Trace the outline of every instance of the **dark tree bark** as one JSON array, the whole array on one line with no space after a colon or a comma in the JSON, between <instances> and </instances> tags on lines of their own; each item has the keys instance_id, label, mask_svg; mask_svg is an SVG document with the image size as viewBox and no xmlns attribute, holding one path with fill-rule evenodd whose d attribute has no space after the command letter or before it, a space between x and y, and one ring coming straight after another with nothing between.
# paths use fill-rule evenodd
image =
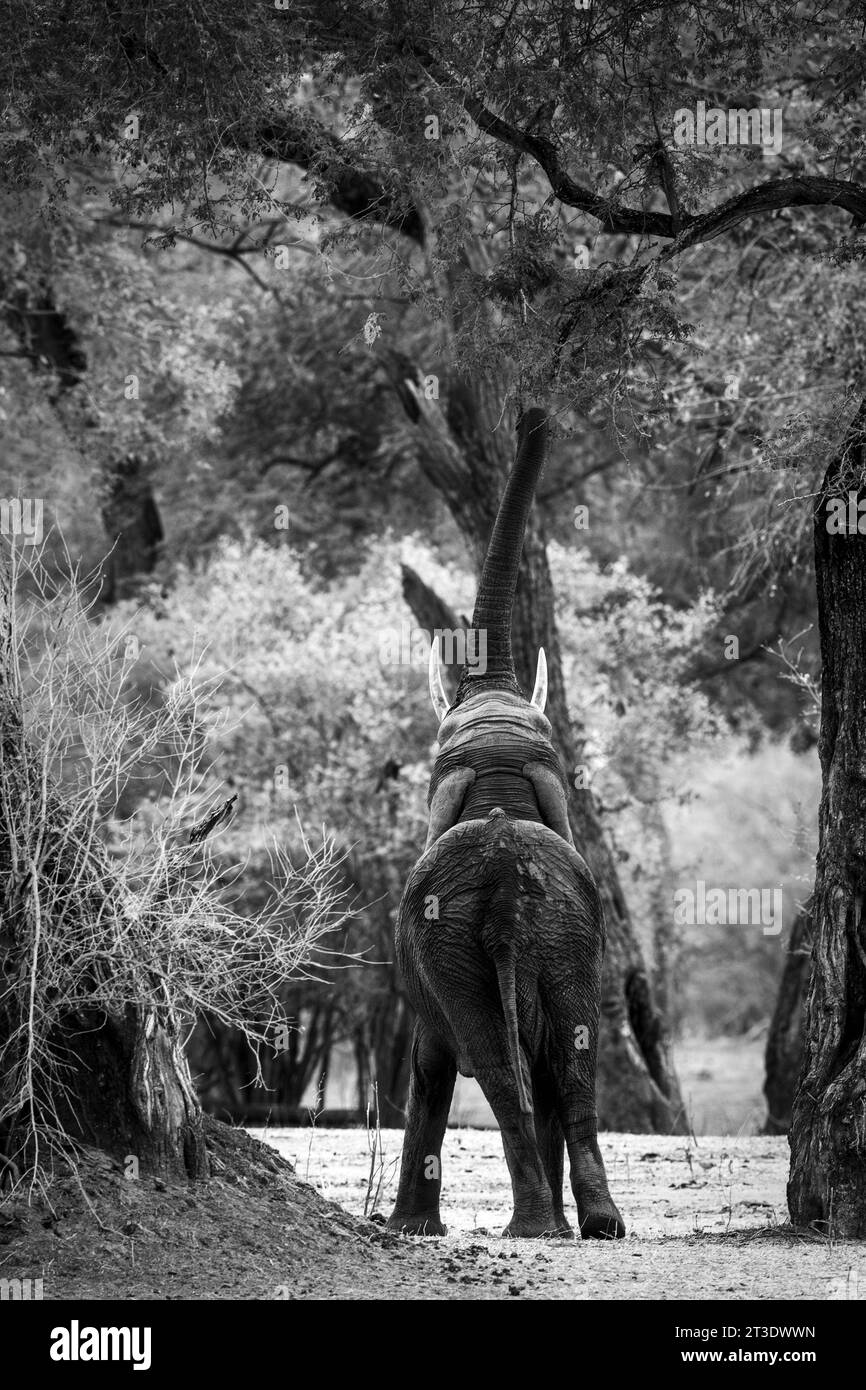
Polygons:
<instances>
[{"instance_id":1,"label":"dark tree bark","mask_svg":"<svg viewBox=\"0 0 866 1390\"><path fill-rule=\"evenodd\" d=\"M345 144L333 133L314 121L308 113L289 109L262 123L256 132L258 149L265 155L302 168L314 174L327 192L327 202L351 219L372 222L391 227L421 245L425 240L423 219L407 191L399 190L378 172L347 161Z\"/></svg>"},{"instance_id":2,"label":"dark tree bark","mask_svg":"<svg viewBox=\"0 0 866 1390\"><path fill-rule=\"evenodd\" d=\"M605 908L607 932L598 1075L599 1122L604 1127L635 1132L686 1132L686 1118L662 1020L654 1004L650 982L591 791L575 788L573 774L570 779L569 815L576 844L593 871ZM480 571L510 465L513 434L505 422L495 430L502 408L494 387L487 383L449 382L445 415L419 392L417 371L408 360L393 353L387 358L390 377L414 405L413 419L421 432L419 458L427 477L438 488L467 541ZM579 762L579 740L568 713L544 531L537 507L530 513L512 622L512 646L518 678L527 696L533 688L538 647L545 646L549 680L547 712L556 742L570 774Z\"/></svg>"},{"instance_id":3,"label":"dark tree bark","mask_svg":"<svg viewBox=\"0 0 866 1390\"><path fill-rule=\"evenodd\" d=\"M803 1060L804 1019L806 998L809 982L812 942L812 922L809 906L799 909L793 924L788 942L781 982L768 1034L765 1055L765 1073L764 1090L768 1111L763 1133L776 1135L787 1133L790 1127L796 1086Z\"/></svg>"},{"instance_id":4,"label":"dark tree bark","mask_svg":"<svg viewBox=\"0 0 866 1390\"><path fill-rule=\"evenodd\" d=\"M56 373L61 391L68 390L80 383L87 369L87 358L77 334L66 315L57 308L51 288L44 284L34 293L25 283L20 283L6 293L6 318L21 346L23 354L31 360L34 368L52 368Z\"/></svg>"},{"instance_id":5,"label":"dark tree bark","mask_svg":"<svg viewBox=\"0 0 866 1390\"><path fill-rule=\"evenodd\" d=\"M149 478L137 455L127 455L114 461L105 478L105 495L102 507L102 516L106 532L112 547L104 567L104 580L100 598L108 604L131 596L143 579L153 572L160 556L164 533Z\"/></svg>"},{"instance_id":6,"label":"dark tree bark","mask_svg":"<svg viewBox=\"0 0 866 1390\"><path fill-rule=\"evenodd\" d=\"M179 1032L151 1011L135 1007L122 1019L97 1016L87 1019L70 1019L62 1029L57 1042L75 1058L72 1072L64 1076L67 1091L58 1094L58 1113L67 1134L124 1160L135 1156L141 1172L173 1177L205 1178L209 1175L201 1113Z\"/></svg>"},{"instance_id":7,"label":"dark tree bark","mask_svg":"<svg viewBox=\"0 0 866 1390\"><path fill-rule=\"evenodd\" d=\"M858 501L866 496L866 400L850 427L843 447L829 465L814 513L814 528L819 627L822 657L822 703L819 750L822 773L818 850L812 908L814 938L812 972L806 1007L804 1064L794 1100L788 1202L793 1222L814 1225L840 1239L866 1238L866 942L863 907L866 890L866 535L859 534L855 509L853 531L835 535L828 528L828 498Z\"/></svg>"}]
</instances>

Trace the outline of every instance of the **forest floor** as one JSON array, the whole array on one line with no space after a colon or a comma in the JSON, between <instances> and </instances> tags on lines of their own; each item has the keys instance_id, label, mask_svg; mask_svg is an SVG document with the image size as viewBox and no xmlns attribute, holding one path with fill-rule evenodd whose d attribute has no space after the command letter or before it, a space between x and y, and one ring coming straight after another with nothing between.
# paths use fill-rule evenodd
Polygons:
<instances>
[{"instance_id":1,"label":"forest floor","mask_svg":"<svg viewBox=\"0 0 866 1390\"><path fill-rule=\"evenodd\" d=\"M430 1253L423 1284L403 1287L401 1298L662 1299L866 1299L866 1245L835 1242L788 1227L785 1195L789 1153L787 1139L751 1136L694 1138L606 1133L600 1139L611 1190L629 1229L625 1240L615 1242L531 1241L504 1240L499 1234L511 1215L511 1187L497 1130L449 1129L442 1150L443 1218L449 1231L445 1239L407 1242ZM396 1189L402 1130L270 1130L266 1139L297 1165L298 1174L354 1215L390 1211ZM574 1225L574 1204L567 1192L566 1214ZM357 1290L356 1297L395 1296Z\"/></svg>"},{"instance_id":2,"label":"forest floor","mask_svg":"<svg viewBox=\"0 0 866 1390\"><path fill-rule=\"evenodd\" d=\"M716 1139L604 1134L601 1143L614 1196L630 1231L622 1242L513 1241L498 1235L510 1215L510 1188L498 1133L491 1130L448 1130L443 1148L444 1216L450 1233L443 1239L401 1238L384 1231L381 1222L393 1199L402 1132L317 1129L270 1131L267 1144L210 1122L213 1175L207 1183L126 1180L120 1164L92 1153L81 1164L82 1186L73 1177L56 1181L46 1199L7 1198L0 1208L0 1279L42 1279L45 1299L341 1300L656 1299L866 1299L866 1248L790 1231L785 1224L786 1140L754 1137ZM297 1176L279 1155L295 1162Z\"/></svg>"}]
</instances>

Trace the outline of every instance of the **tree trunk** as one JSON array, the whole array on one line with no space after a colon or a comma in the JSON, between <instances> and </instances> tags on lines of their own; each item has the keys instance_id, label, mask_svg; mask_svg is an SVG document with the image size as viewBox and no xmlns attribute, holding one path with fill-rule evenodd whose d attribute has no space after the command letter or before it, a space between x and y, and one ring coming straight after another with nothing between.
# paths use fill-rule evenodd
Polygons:
<instances>
[{"instance_id":1,"label":"tree trunk","mask_svg":"<svg viewBox=\"0 0 866 1390\"><path fill-rule=\"evenodd\" d=\"M201 1112L179 1036L172 1030L173 1036L153 1013L137 1008L128 1010L126 1018L81 1020L82 1027L70 1025L64 1029L65 1043L76 1059L74 1071L65 1078L67 1093L58 1097L58 1111L67 1133L126 1162L135 1157L139 1172L170 1177L207 1178L208 1168Z\"/></svg>"},{"instance_id":2,"label":"tree trunk","mask_svg":"<svg viewBox=\"0 0 866 1390\"><path fill-rule=\"evenodd\" d=\"M658 856L658 871L651 890L649 909L651 915L653 950L652 973L652 987L655 1004L666 1029L670 1028L673 1016L675 964L680 944L671 909L673 889L672 847L659 796L658 800L644 808L644 832L649 836Z\"/></svg>"},{"instance_id":3,"label":"tree trunk","mask_svg":"<svg viewBox=\"0 0 866 1390\"><path fill-rule=\"evenodd\" d=\"M58 388L62 394L80 383L87 369L87 358L77 333L64 312L57 308L51 285L44 279L35 287L22 277L10 283L0 280L0 293L5 301L4 316L20 344L22 355L30 359L34 370L48 368L56 371Z\"/></svg>"},{"instance_id":4,"label":"tree trunk","mask_svg":"<svg viewBox=\"0 0 866 1390\"><path fill-rule=\"evenodd\" d=\"M35 1108L36 1119L53 1131L61 1149L66 1146L61 1136L97 1147L122 1161L137 1160L136 1172L166 1176L207 1177L208 1169L201 1114L177 1028L170 1020L144 1008L130 1008L124 1018L96 1015L63 1019L50 1041L51 1052L63 1061L56 1085L46 1094L46 1076L39 1076ZM33 937L30 885L15 881L8 900L0 949L0 965L6 978L27 978ZM0 1008L0 1048L4 1057L4 1075L9 1084L21 1070L20 1050L27 1047L26 1021L21 1014L18 991L8 991ZM36 1155L29 1106L11 1109L0 1136L4 1157L22 1171L32 1166ZM5 875L10 866L8 843L0 844L0 869ZM2 1085L4 1105L13 1099Z\"/></svg>"},{"instance_id":5,"label":"tree trunk","mask_svg":"<svg viewBox=\"0 0 866 1390\"><path fill-rule=\"evenodd\" d=\"M857 532L857 503L866 496L866 404L862 402L842 448L829 467L813 514L819 623L822 658L822 704L819 750L822 774L818 851L812 905L814 939L812 973L806 1008L804 1064L795 1096L790 1142L792 1155L787 1197L793 1222L814 1225L840 1239L866 1238L866 923L862 914L866 887L866 536ZM849 496L854 504L854 531L831 534L829 499L841 498L847 516Z\"/></svg>"},{"instance_id":6,"label":"tree trunk","mask_svg":"<svg viewBox=\"0 0 866 1390\"><path fill-rule=\"evenodd\" d=\"M109 604L131 596L144 578L153 572L159 557L164 536L161 520L147 473L137 455L126 455L113 461L105 473L102 515L106 532L112 548L106 560L101 600Z\"/></svg>"},{"instance_id":7,"label":"tree trunk","mask_svg":"<svg viewBox=\"0 0 866 1390\"><path fill-rule=\"evenodd\" d=\"M359 1114L364 1115L373 1103L373 1093L372 1086L374 1078L371 1073L367 1034L368 1028L366 1020L353 1036L353 1048L355 1061L357 1104Z\"/></svg>"},{"instance_id":8,"label":"tree trunk","mask_svg":"<svg viewBox=\"0 0 866 1390\"><path fill-rule=\"evenodd\" d=\"M781 982L768 1034L765 1056L764 1093L767 1101L768 1113L763 1132L772 1135L786 1134L790 1128L795 1090L803 1059L804 1012L809 981L812 943L812 922L810 910L807 905L798 911L791 930Z\"/></svg>"}]
</instances>

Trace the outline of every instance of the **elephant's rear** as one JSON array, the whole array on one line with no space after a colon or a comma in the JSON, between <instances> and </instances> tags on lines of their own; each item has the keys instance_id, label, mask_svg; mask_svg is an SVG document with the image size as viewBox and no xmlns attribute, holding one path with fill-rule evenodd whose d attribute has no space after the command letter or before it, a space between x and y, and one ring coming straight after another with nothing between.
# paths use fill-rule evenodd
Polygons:
<instances>
[{"instance_id":1,"label":"elephant's rear","mask_svg":"<svg viewBox=\"0 0 866 1390\"><path fill-rule=\"evenodd\" d=\"M550 1042L560 1048L564 1027L573 1039L575 1028L586 1027L595 1036L603 949L603 917L595 884L585 863L573 847L545 826L492 813L489 818L455 825L424 854L408 879L397 923L397 955L408 990L420 1014L448 1041L452 1042L466 1069L473 1059L465 1055L472 1042L459 1038L461 1012L469 1019L477 1008L492 1010L501 1018L507 1015L509 993L514 999L521 1045L529 1062ZM555 1022L558 1039L548 1037Z\"/></svg>"}]
</instances>

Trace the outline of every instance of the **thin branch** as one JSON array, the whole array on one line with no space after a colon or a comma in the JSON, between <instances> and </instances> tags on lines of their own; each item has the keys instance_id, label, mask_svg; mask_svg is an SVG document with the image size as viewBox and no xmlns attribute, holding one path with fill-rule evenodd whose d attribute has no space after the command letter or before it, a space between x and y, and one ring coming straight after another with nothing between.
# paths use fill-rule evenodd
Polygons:
<instances>
[{"instance_id":1,"label":"thin branch","mask_svg":"<svg viewBox=\"0 0 866 1390\"><path fill-rule=\"evenodd\" d=\"M337 209L353 219L374 221L393 228L420 245L424 245L424 230L421 214L408 195L382 179L377 173L352 164L346 157L346 146L331 132L296 111L287 111L262 124L256 132L258 147L268 156L307 169L326 186L328 201Z\"/></svg>"},{"instance_id":2,"label":"thin branch","mask_svg":"<svg viewBox=\"0 0 866 1390\"><path fill-rule=\"evenodd\" d=\"M157 236L179 240L194 247L222 257L236 264L248 274L260 289L273 295L281 303L280 292L273 286L264 281L248 263L244 257L262 252L263 246L242 247L238 243L240 238L228 246L184 232L174 227L163 227L158 224L109 218L95 219L101 225L123 230L138 230ZM292 249L301 249L312 253L313 248L301 241L292 242ZM241 237L249 235L245 230ZM269 243L270 235L264 244Z\"/></svg>"}]
</instances>

